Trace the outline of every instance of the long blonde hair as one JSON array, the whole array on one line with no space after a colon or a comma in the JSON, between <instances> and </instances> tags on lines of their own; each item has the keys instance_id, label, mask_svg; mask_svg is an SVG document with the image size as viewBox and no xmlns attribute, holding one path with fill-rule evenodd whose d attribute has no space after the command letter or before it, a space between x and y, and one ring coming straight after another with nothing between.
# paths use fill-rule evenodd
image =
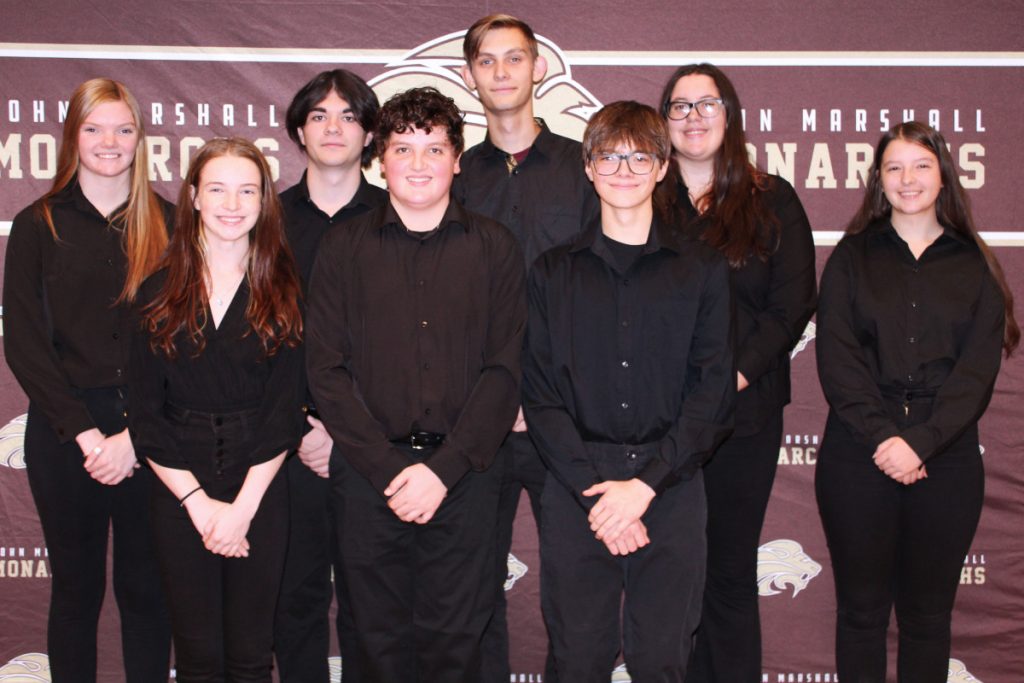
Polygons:
<instances>
[{"instance_id":1,"label":"long blonde hair","mask_svg":"<svg viewBox=\"0 0 1024 683\"><path fill-rule=\"evenodd\" d=\"M111 102L124 102L131 111L138 134L133 163L128 201L124 209L110 218L111 222L123 222L122 246L127 258L127 274L117 303L132 303L143 280L155 270L168 242L166 225L159 201L148 180L148 161L145 132L139 106L135 98L123 84L108 78L96 78L83 82L72 94L64 124L55 180L50 190L37 201L35 207L36 213L47 225L55 241L59 241L51 210L51 200L68 186L79 170L78 136L82 124L97 106Z\"/></svg>"}]
</instances>

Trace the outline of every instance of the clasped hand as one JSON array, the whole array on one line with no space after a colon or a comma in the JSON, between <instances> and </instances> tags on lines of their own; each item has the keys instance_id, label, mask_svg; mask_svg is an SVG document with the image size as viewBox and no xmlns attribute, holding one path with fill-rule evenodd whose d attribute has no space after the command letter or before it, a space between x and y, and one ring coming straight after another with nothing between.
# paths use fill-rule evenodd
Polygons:
<instances>
[{"instance_id":1,"label":"clasped hand","mask_svg":"<svg viewBox=\"0 0 1024 683\"><path fill-rule=\"evenodd\" d=\"M210 498L201 490L186 501L185 506L196 529L202 537L205 548L213 553L227 557L239 558L248 557L250 548L249 543L246 537L253 515L236 505Z\"/></svg>"},{"instance_id":2,"label":"clasped hand","mask_svg":"<svg viewBox=\"0 0 1024 683\"><path fill-rule=\"evenodd\" d=\"M388 499L388 506L401 521L425 524L431 520L447 494L447 488L437 475L425 464L417 463L402 470L389 484L383 493Z\"/></svg>"},{"instance_id":3,"label":"clasped hand","mask_svg":"<svg viewBox=\"0 0 1024 683\"><path fill-rule=\"evenodd\" d=\"M591 529L598 540L603 542L613 555L624 555L634 552L650 543L645 524L641 520L655 496L654 490L643 481L635 478L623 481L604 481L588 488L581 494L587 497L601 496L591 510L588 519Z\"/></svg>"},{"instance_id":4,"label":"clasped hand","mask_svg":"<svg viewBox=\"0 0 1024 683\"><path fill-rule=\"evenodd\" d=\"M905 485L909 485L927 477L927 472L921 459L902 437L895 436L887 439L878 446L872 458L877 467L885 474L891 478Z\"/></svg>"},{"instance_id":5,"label":"clasped hand","mask_svg":"<svg viewBox=\"0 0 1024 683\"><path fill-rule=\"evenodd\" d=\"M127 428L112 436L105 436L98 429L94 428L77 435L76 440L84 455L83 466L93 479L104 485L117 485L126 478L131 477L139 466Z\"/></svg>"}]
</instances>

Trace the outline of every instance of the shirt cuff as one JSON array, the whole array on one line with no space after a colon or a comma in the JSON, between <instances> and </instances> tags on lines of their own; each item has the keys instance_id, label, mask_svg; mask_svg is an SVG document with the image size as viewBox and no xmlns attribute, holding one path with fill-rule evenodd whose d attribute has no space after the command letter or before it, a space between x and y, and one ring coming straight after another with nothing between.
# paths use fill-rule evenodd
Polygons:
<instances>
[{"instance_id":1,"label":"shirt cuff","mask_svg":"<svg viewBox=\"0 0 1024 683\"><path fill-rule=\"evenodd\" d=\"M937 436L934 432L933 428L926 424L919 424L909 428L899 435L914 451L921 460L925 462L933 455L937 447Z\"/></svg>"},{"instance_id":2,"label":"shirt cuff","mask_svg":"<svg viewBox=\"0 0 1024 683\"><path fill-rule=\"evenodd\" d=\"M81 411L63 418L53 426L55 432L60 443L64 444L75 439L78 434L96 427L91 415L86 410L82 409Z\"/></svg>"},{"instance_id":3,"label":"shirt cuff","mask_svg":"<svg viewBox=\"0 0 1024 683\"><path fill-rule=\"evenodd\" d=\"M670 466L665 461L653 457L639 473L636 478L645 483L653 489L656 495L661 495L676 478Z\"/></svg>"},{"instance_id":4,"label":"shirt cuff","mask_svg":"<svg viewBox=\"0 0 1024 683\"><path fill-rule=\"evenodd\" d=\"M424 463L438 476L449 491L454 487L471 468L470 461L460 452L453 447L443 444Z\"/></svg>"}]
</instances>

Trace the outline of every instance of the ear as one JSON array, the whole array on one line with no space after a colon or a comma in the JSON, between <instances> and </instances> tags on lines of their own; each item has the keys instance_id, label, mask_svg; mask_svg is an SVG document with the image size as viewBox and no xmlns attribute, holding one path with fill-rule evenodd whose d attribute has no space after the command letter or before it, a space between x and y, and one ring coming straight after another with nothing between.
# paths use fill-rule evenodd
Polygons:
<instances>
[{"instance_id":1,"label":"ear","mask_svg":"<svg viewBox=\"0 0 1024 683\"><path fill-rule=\"evenodd\" d=\"M373 140L373 132L366 132L365 134L363 146L364 148L369 146Z\"/></svg>"},{"instance_id":2,"label":"ear","mask_svg":"<svg viewBox=\"0 0 1024 683\"><path fill-rule=\"evenodd\" d=\"M538 55L534 61L532 79L534 84L540 83L546 74L548 68L548 64L544 56Z\"/></svg>"},{"instance_id":3,"label":"ear","mask_svg":"<svg viewBox=\"0 0 1024 683\"><path fill-rule=\"evenodd\" d=\"M592 168L592 164L588 161L584 161L584 166L585 172L589 180L593 183L594 181L594 176Z\"/></svg>"},{"instance_id":4,"label":"ear","mask_svg":"<svg viewBox=\"0 0 1024 683\"><path fill-rule=\"evenodd\" d=\"M299 127L296 131L301 145L305 149L306 143L304 137L304 132L303 128Z\"/></svg>"},{"instance_id":5,"label":"ear","mask_svg":"<svg viewBox=\"0 0 1024 683\"><path fill-rule=\"evenodd\" d=\"M663 162L659 162L660 169L659 170L657 180L656 182L660 182L664 179L667 174L671 160Z\"/></svg>"},{"instance_id":6,"label":"ear","mask_svg":"<svg viewBox=\"0 0 1024 683\"><path fill-rule=\"evenodd\" d=\"M461 157L461 153L455 160L453 168L453 172L456 176L461 173L460 163Z\"/></svg>"},{"instance_id":7,"label":"ear","mask_svg":"<svg viewBox=\"0 0 1024 683\"><path fill-rule=\"evenodd\" d=\"M460 73L467 87L472 91L476 90L477 87L470 68L469 64L465 64L460 68Z\"/></svg>"},{"instance_id":8,"label":"ear","mask_svg":"<svg viewBox=\"0 0 1024 683\"><path fill-rule=\"evenodd\" d=\"M197 198L197 193L195 185L190 185L189 188L190 197L193 203L193 207L196 211L200 210L199 202Z\"/></svg>"}]
</instances>

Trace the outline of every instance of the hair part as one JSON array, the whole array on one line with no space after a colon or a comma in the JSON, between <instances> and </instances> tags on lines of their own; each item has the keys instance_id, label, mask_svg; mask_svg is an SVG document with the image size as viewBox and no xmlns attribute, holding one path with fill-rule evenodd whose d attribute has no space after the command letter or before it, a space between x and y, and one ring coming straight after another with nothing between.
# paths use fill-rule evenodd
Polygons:
<instances>
[{"instance_id":1,"label":"hair part","mask_svg":"<svg viewBox=\"0 0 1024 683\"><path fill-rule=\"evenodd\" d=\"M433 87L421 87L410 89L394 95L385 102L380 111L374 137L377 156L382 157L386 149L391 135L410 132L414 129L421 130L429 134L433 128L445 128L447 140L451 145L456 156L461 154L464 147L463 124L462 114L452 98L446 96Z\"/></svg>"},{"instance_id":2,"label":"hair part","mask_svg":"<svg viewBox=\"0 0 1024 683\"><path fill-rule=\"evenodd\" d=\"M130 185L128 199L124 208L109 218L110 222L123 224L122 245L127 261L125 282L116 303L133 303L143 280L155 270L168 243L167 228L159 199L149 183L146 137L140 107L131 92L120 82L107 78L96 78L85 81L77 87L71 96L63 128L55 178L51 188L35 204L35 213L48 227L54 240L60 241L53 219L51 205L52 199L70 185L77 175L80 162L79 137L81 127L98 106L109 103L123 102L131 112L138 136L130 171Z\"/></svg>"},{"instance_id":3,"label":"hair part","mask_svg":"<svg viewBox=\"0 0 1024 683\"><path fill-rule=\"evenodd\" d=\"M743 266L752 255L765 262L777 248L781 227L778 219L765 204L762 194L767 187L767 176L750 163L741 117L742 107L737 93L729 78L717 67L707 62L679 67L665 84L660 101L660 112L666 119L673 90L680 79L690 75L705 75L713 80L723 102L726 126L722 143L715 156L711 187L697 208L710 219L710 225L702 234L702 239L722 253L734 270ZM672 170L677 182L682 181L679 169L674 166Z\"/></svg>"},{"instance_id":4,"label":"hair part","mask_svg":"<svg viewBox=\"0 0 1024 683\"><path fill-rule=\"evenodd\" d=\"M294 96L286 112L286 127L289 138L301 149L306 150L299 136L299 130L304 127L311 111L333 92L348 103L361 128L367 133L374 130L379 109L379 102L375 93L361 77L345 69L336 69L321 72L303 86ZM363 168L369 167L373 157L373 148L369 145L363 147L361 162Z\"/></svg>"},{"instance_id":5,"label":"hair part","mask_svg":"<svg viewBox=\"0 0 1024 683\"><path fill-rule=\"evenodd\" d=\"M527 23L511 15L498 13L486 16L476 21L466 32L463 44L463 56L468 65L479 56L482 42L487 33L492 30L503 29L515 29L520 31L526 39L530 53L535 60L539 55L538 42L532 29Z\"/></svg>"},{"instance_id":6,"label":"hair part","mask_svg":"<svg viewBox=\"0 0 1024 683\"><path fill-rule=\"evenodd\" d=\"M251 142L239 137L213 139L201 147L194 156L179 191L175 229L164 260L167 276L162 288L144 311L144 327L151 334L150 347L173 359L178 352L179 334L192 348L193 356L198 356L206 346L202 329L207 325L207 269L202 221L194 202L204 168L212 159L229 156L251 160L259 170L261 211L249 236L250 246L247 270L250 292L246 315L250 328L245 334L256 332L268 357L274 355L283 343L294 348L302 338L302 320L298 305L301 289L292 254L285 235L283 213L265 157Z\"/></svg>"},{"instance_id":7,"label":"hair part","mask_svg":"<svg viewBox=\"0 0 1024 683\"><path fill-rule=\"evenodd\" d=\"M943 228L954 231L968 241L977 245L1004 298L1005 322L1003 348L1008 358L1020 343L1020 330L1014 315L1014 299L998 259L977 231L970 207L970 200L960 181L958 172L943 135L923 122L909 121L895 125L881 137L876 147L862 203L846 228L846 234L859 234L875 221L891 219L892 207L885 195L881 177L881 171L885 150L892 141L899 140L921 146L935 156L939 165L941 186L935 205L936 219Z\"/></svg>"}]
</instances>

